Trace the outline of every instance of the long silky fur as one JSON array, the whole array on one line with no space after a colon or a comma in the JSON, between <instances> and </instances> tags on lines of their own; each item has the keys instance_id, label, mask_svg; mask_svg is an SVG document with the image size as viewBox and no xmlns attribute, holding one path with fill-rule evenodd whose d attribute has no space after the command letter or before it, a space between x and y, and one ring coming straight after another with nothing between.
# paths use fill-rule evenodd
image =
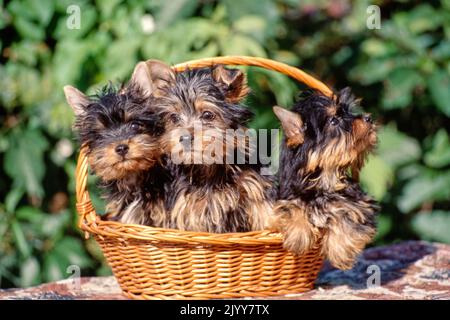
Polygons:
<instances>
[{"instance_id":1,"label":"long silky fur","mask_svg":"<svg viewBox=\"0 0 450 320\"><path fill-rule=\"evenodd\" d=\"M305 124L304 142L296 146L288 146L285 139L282 144L279 178L279 192L275 212L277 217L275 227L284 234L284 244L286 248L300 254L309 250L322 235L322 252L334 266L343 269L348 269L352 267L357 256L376 234L376 214L379 206L362 191L355 177L349 176L349 168L354 168L358 173L368 152L374 147L374 139L363 142L353 137L352 126L357 116L352 115L351 108L358 103L348 89L344 89L337 96L330 98L314 92L307 93L291 110L300 114ZM342 119L342 127L340 133L329 134L323 127L331 114L336 111ZM360 148L356 144L368 143Z\"/></svg>"},{"instance_id":2,"label":"long silky fur","mask_svg":"<svg viewBox=\"0 0 450 320\"><path fill-rule=\"evenodd\" d=\"M167 217L167 212L165 208L165 196L168 186L171 181L169 171L165 169L164 162L160 157L161 152L158 142L158 136L161 132L161 128L157 118L147 104L148 100L138 86L132 83L120 87L110 84L101 89L96 95L90 97L91 104L84 106L85 112L76 119L74 128L77 133L81 145L87 146L87 152L88 162L94 174L98 174L101 194L106 203L106 218L124 223L162 226ZM136 161L131 161L129 166L112 167L110 158L114 157L114 144L121 140L129 142L137 157ZM132 117L143 123L144 130L138 134L132 131L124 125L126 117Z\"/></svg>"},{"instance_id":3,"label":"long silky fur","mask_svg":"<svg viewBox=\"0 0 450 320\"><path fill-rule=\"evenodd\" d=\"M211 232L215 233L238 232L263 229L269 225L269 219L272 215L272 203L274 196L273 181L266 177L259 174L260 164L182 164L172 166L171 173L173 180L167 200L167 206L171 213L167 226L181 230ZM216 130L223 133L227 129L246 129L246 125L252 117L252 113L238 102L248 91L248 87L233 87L232 98L226 96L226 87L213 80L212 73L215 68L201 68L177 73L175 83L162 89L163 93L150 102L159 110L158 114L166 125L167 140L171 140L170 135L178 129L168 125L170 112L175 112L194 118L197 111L195 106L198 101L207 101L218 114L219 120L209 127L205 126L205 130ZM162 142L163 146L169 146L170 142L165 141L163 135Z\"/></svg>"}]
</instances>

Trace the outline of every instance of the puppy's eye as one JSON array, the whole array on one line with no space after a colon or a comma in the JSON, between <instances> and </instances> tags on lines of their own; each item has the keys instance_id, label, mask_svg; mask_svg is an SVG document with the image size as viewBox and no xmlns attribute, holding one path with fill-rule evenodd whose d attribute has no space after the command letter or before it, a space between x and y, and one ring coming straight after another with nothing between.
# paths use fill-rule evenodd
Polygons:
<instances>
[{"instance_id":1,"label":"puppy's eye","mask_svg":"<svg viewBox=\"0 0 450 320\"><path fill-rule=\"evenodd\" d=\"M334 126L338 125L339 123L339 119L335 118L337 117L333 117L329 119L330 124Z\"/></svg>"},{"instance_id":2,"label":"puppy's eye","mask_svg":"<svg viewBox=\"0 0 450 320\"><path fill-rule=\"evenodd\" d=\"M171 122L175 124L179 123L181 119L179 115L174 113L169 116Z\"/></svg>"},{"instance_id":3,"label":"puppy's eye","mask_svg":"<svg viewBox=\"0 0 450 320\"><path fill-rule=\"evenodd\" d=\"M208 111L204 111L202 114L201 118L207 121L210 121L214 119L215 117L215 116L212 112Z\"/></svg>"},{"instance_id":4,"label":"puppy's eye","mask_svg":"<svg viewBox=\"0 0 450 320\"><path fill-rule=\"evenodd\" d=\"M131 124L131 129L136 131L141 129L142 128L142 124L140 122L134 121Z\"/></svg>"}]
</instances>

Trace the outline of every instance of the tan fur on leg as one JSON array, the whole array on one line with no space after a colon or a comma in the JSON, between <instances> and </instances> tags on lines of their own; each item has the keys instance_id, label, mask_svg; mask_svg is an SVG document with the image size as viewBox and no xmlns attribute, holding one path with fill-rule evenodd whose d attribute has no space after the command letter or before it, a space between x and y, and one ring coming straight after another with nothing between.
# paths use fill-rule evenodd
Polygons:
<instances>
[{"instance_id":1,"label":"tan fur on leg","mask_svg":"<svg viewBox=\"0 0 450 320\"><path fill-rule=\"evenodd\" d=\"M375 228L371 226L359 225L342 219L333 222L328 228L323 240L322 252L329 260L334 267L345 270L352 268L358 255L362 252L365 247L373 238L376 232Z\"/></svg>"},{"instance_id":2,"label":"tan fur on leg","mask_svg":"<svg viewBox=\"0 0 450 320\"><path fill-rule=\"evenodd\" d=\"M308 215L304 208L290 201L278 201L275 206L274 210L276 218L273 227L276 230L282 233L283 237L283 246L288 250L296 254L300 255L310 250L317 241L320 236L320 232L319 229L313 226L308 219Z\"/></svg>"}]
</instances>

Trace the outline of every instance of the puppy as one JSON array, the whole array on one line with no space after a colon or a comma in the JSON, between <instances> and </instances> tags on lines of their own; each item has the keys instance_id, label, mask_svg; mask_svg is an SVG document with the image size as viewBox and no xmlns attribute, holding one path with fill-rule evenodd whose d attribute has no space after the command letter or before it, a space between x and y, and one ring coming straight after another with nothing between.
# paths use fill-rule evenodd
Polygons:
<instances>
[{"instance_id":1,"label":"puppy","mask_svg":"<svg viewBox=\"0 0 450 320\"><path fill-rule=\"evenodd\" d=\"M362 191L358 183L359 172L367 155L375 146L377 141L376 128L370 116L366 114L354 114L353 109L360 104L347 88L330 98L316 92L307 93L290 111L279 107L274 107L274 111L281 123L284 133L281 155L279 182L279 200L274 210L277 217L275 227L284 235L284 247L298 254L306 253L323 235L322 252L336 268L347 269L352 267L356 258L376 234L375 218L378 208L374 201Z\"/></svg>"},{"instance_id":2,"label":"puppy","mask_svg":"<svg viewBox=\"0 0 450 320\"><path fill-rule=\"evenodd\" d=\"M149 61L151 81L155 87L149 103L154 107L164 126L164 132L161 137L161 145L170 162L173 180L167 200L166 208L170 209L170 218L164 226L184 230L218 233L247 231L264 229L271 214L273 193L272 182L259 173L260 165L249 160L252 150L249 141L247 124L253 114L239 103L249 92L244 74L238 70L217 66L175 73L169 66L157 61Z\"/></svg>"},{"instance_id":3,"label":"puppy","mask_svg":"<svg viewBox=\"0 0 450 320\"><path fill-rule=\"evenodd\" d=\"M159 226L166 217L164 206L166 184L171 180L168 174L161 164L162 151L158 141L161 130L156 116L147 103L152 90L148 75L149 71L146 63L142 62L137 65L129 83L119 89L115 88L110 85L106 87L96 96L88 97L74 87L65 86L64 90L67 101L75 113L76 117L74 128L78 134L80 145L87 147L87 157L90 168L100 179L100 185L102 189L102 196L106 201L107 218L125 223Z\"/></svg>"}]
</instances>

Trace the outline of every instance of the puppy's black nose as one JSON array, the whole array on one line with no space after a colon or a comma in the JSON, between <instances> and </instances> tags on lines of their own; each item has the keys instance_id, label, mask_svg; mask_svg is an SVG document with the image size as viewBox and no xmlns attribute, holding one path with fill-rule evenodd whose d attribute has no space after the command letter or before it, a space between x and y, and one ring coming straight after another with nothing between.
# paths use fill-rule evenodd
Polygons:
<instances>
[{"instance_id":1,"label":"puppy's black nose","mask_svg":"<svg viewBox=\"0 0 450 320\"><path fill-rule=\"evenodd\" d=\"M115 150L117 154L121 155L122 156L126 155L129 149L128 145L124 144L119 144L121 145L116 146Z\"/></svg>"},{"instance_id":2,"label":"puppy's black nose","mask_svg":"<svg viewBox=\"0 0 450 320\"><path fill-rule=\"evenodd\" d=\"M373 121L372 117L368 114L367 114L363 116L363 120L366 122L371 123L373 123Z\"/></svg>"},{"instance_id":3,"label":"puppy's black nose","mask_svg":"<svg viewBox=\"0 0 450 320\"><path fill-rule=\"evenodd\" d=\"M180 136L179 141L179 142L183 143L187 143L191 141L192 138L190 134L188 134Z\"/></svg>"}]
</instances>

